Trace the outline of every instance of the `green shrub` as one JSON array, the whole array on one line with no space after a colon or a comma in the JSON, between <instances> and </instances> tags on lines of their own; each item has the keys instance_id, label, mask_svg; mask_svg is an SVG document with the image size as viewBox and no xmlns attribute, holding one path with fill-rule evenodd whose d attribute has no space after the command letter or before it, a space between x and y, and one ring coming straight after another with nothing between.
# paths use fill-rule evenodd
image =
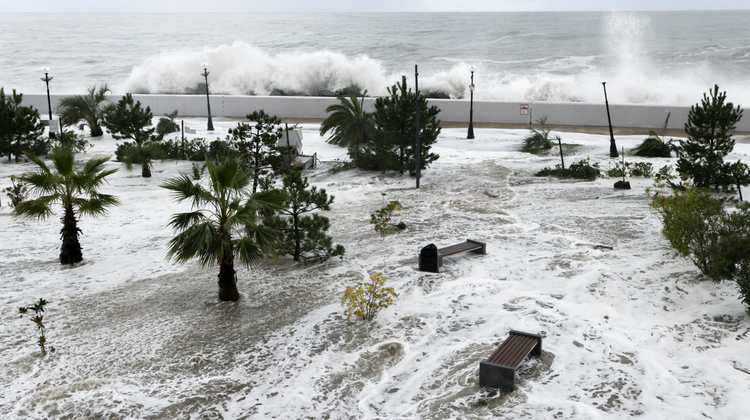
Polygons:
<instances>
[{"instance_id":1,"label":"green shrub","mask_svg":"<svg viewBox=\"0 0 750 420\"><path fill-rule=\"evenodd\" d=\"M64 130L59 137L59 143L61 146L70 147L78 153L84 153L89 148L94 145L86 140L84 136L79 134L72 130Z\"/></svg>"},{"instance_id":2,"label":"green shrub","mask_svg":"<svg viewBox=\"0 0 750 420\"><path fill-rule=\"evenodd\" d=\"M673 247L682 255L690 259L704 275L716 282L727 280L734 281L739 289L740 299L750 313L750 203L742 203L733 211L727 211L722 200L711 196L709 192L688 185L684 191L675 190L673 195L663 195L663 185L659 185L659 189L656 193L652 192L652 201L651 206L661 218L664 226L662 232Z\"/></svg>"},{"instance_id":3,"label":"green shrub","mask_svg":"<svg viewBox=\"0 0 750 420\"><path fill-rule=\"evenodd\" d=\"M546 167L535 173L535 176L539 177L546 176L557 176L561 177L565 176L565 173L560 164L557 164L554 169L547 167Z\"/></svg>"},{"instance_id":4,"label":"green shrub","mask_svg":"<svg viewBox=\"0 0 750 420\"><path fill-rule=\"evenodd\" d=\"M631 164L630 162L620 162L616 162L614 167L609 169L605 172L606 176L612 178L622 178L627 175L630 168Z\"/></svg>"},{"instance_id":5,"label":"green shrub","mask_svg":"<svg viewBox=\"0 0 750 420\"><path fill-rule=\"evenodd\" d=\"M204 138L185 139L184 143L179 137L177 137L171 140L163 140L160 144L164 150L168 159L184 159L192 161L205 161L205 156L209 152L209 147Z\"/></svg>"},{"instance_id":6,"label":"green shrub","mask_svg":"<svg viewBox=\"0 0 750 420\"><path fill-rule=\"evenodd\" d=\"M375 231L380 233L382 238L384 238L386 232L390 227L391 216L394 211L400 212L403 208L403 207L399 201L392 201L372 214L370 224L374 225Z\"/></svg>"},{"instance_id":7,"label":"green shrub","mask_svg":"<svg viewBox=\"0 0 750 420\"><path fill-rule=\"evenodd\" d=\"M192 179L196 181L200 181L203 176L204 172L205 172L206 166L205 164L200 164L196 162L193 162L192 167Z\"/></svg>"},{"instance_id":8,"label":"green shrub","mask_svg":"<svg viewBox=\"0 0 750 420\"><path fill-rule=\"evenodd\" d=\"M346 308L347 320L353 315L368 321L374 319L381 310L390 306L398 295L393 288L388 287L384 287L386 280L381 272L371 276L368 282L358 282L356 287L351 286L346 288L344 295L341 299L341 305Z\"/></svg>"},{"instance_id":9,"label":"green shrub","mask_svg":"<svg viewBox=\"0 0 750 420\"><path fill-rule=\"evenodd\" d=\"M559 164L553 169L546 167L535 174L535 176L555 176L579 179L594 180L602 175L598 163L590 164L590 159L586 158L578 161L570 165L568 169L563 170L562 165Z\"/></svg>"},{"instance_id":10,"label":"green shrub","mask_svg":"<svg viewBox=\"0 0 750 420\"><path fill-rule=\"evenodd\" d=\"M589 158L586 158L574 163L570 165L566 172L566 176L571 178L593 180L601 176L601 172L598 163L590 164Z\"/></svg>"},{"instance_id":11,"label":"green shrub","mask_svg":"<svg viewBox=\"0 0 750 420\"><path fill-rule=\"evenodd\" d=\"M634 177L638 177L649 178L653 175L653 164L646 162L637 162L633 164L633 165L630 171L630 176Z\"/></svg>"},{"instance_id":12,"label":"green shrub","mask_svg":"<svg viewBox=\"0 0 750 420\"><path fill-rule=\"evenodd\" d=\"M710 248L716 243L718 236L718 221L724 211L722 202L712 197L710 193L693 187L689 187L683 191L676 190L673 195L666 195L663 191L653 196L651 206L660 217L663 223L662 233L672 246L682 255L690 259L700 270L704 274L710 277L712 270L712 261L710 257Z\"/></svg>"},{"instance_id":13,"label":"green shrub","mask_svg":"<svg viewBox=\"0 0 750 420\"><path fill-rule=\"evenodd\" d=\"M23 182L17 177L13 175L10 176L11 180L12 186L8 187L3 190L11 201L10 206L14 209L20 204L27 198L29 194L27 185Z\"/></svg>"}]
</instances>

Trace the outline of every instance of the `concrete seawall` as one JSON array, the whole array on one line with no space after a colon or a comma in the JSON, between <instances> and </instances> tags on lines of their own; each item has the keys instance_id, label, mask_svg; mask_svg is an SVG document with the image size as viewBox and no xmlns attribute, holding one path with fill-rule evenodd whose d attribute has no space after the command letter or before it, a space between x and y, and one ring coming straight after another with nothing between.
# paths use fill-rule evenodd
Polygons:
<instances>
[{"instance_id":1,"label":"concrete seawall","mask_svg":"<svg viewBox=\"0 0 750 420\"><path fill-rule=\"evenodd\" d=\"M558 102L520 102L474 101L474 121L478 123L531 123L546 114L549 123L558 126L584 126L603 127L608 125L605 104ZM256 110L262 109L267 113L283 118L320 119L327 117L325 110L328 106L338 103L338 99L327 97L237 96L212 95L210 98L212 117L242 118ZM667 115L671 112L668 128L681 130L686 122L690 106L674 106L627 104L609 104L613 127L661 128ZM145 106L149 106L156 117L177 110L180 116L207 116L205 95L139 95L132 95ZM469 100L433 99L429 103L441 109L439 117L444 122L469 122ZM40 110L43 117L48 113L47 96L37 94L24 94L23 105L31 105ZM750 132L750 111L744 110L745 117L737 126L737 131ZM68 95L51 95L52 109L54 114L60 98ZM372 112L374 99L365 98L365 109ZM113 101L119 100L119 96L113 96ZM524 104L528 109L522 111Z\"/></svg>"}]
</instances>

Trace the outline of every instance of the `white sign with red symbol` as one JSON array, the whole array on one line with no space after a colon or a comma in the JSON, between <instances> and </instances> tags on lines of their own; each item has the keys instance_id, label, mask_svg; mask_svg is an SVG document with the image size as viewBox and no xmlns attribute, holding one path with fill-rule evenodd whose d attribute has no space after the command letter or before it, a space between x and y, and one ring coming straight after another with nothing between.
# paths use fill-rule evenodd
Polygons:
<instances>
[{"instance_id":1,"label":"white sign with red symbol","mask_svg":"<svg viewBox=\"0 0 750 420\"><path fill-rule=\"evenodd\" d=\"M529 113L529 104L521 104L520 107L520 115L528 115Z\"/></svg>"}]
</instances>

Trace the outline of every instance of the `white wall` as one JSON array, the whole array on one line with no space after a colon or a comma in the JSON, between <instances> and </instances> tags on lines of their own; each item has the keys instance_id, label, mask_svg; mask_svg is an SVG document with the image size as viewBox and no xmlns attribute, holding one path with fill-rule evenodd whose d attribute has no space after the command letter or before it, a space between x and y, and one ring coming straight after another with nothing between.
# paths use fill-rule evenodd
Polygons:
<instances>
[{"instance_id":1,"label":"white wall","mask_svg":"<svg viewBox=\"0 0 750 420\"><path fill-rule=\"evenodd\" d=\"M529 123L547 114L549 123L556 125L608 126L605 104L557 102L520 102L474 101L473 121L491 123ZM325 109L330 105L338 103L338 99L324 97L238 96L210 95L212 117L223 117L242 118L256 110L263 109L266 113L284 118L302 118L321 119L326 117ZM687 121L687 117L690 107L628 104L611 104L610 111L613 126L630 127L661 128L668 113L671 112L669 128L682 129ZM132 95L145 106L149 106L156 117L177 110L180 116L207 116L205 95ZM438 119L448 122L469 122L469 100L433 99L429 103L441 109ZM48 112L46 95L24 95L24 104L35 106L44 117ZM745 110L745 118L737 125L737 131L750 132L750 111ZM51 95L53 114L60 97L65 95ZM521 104L529 104L529 115L521 115ZM365 109L371 112L373 99L368 97L365 101Z\"/></svg>"}]
</instances>

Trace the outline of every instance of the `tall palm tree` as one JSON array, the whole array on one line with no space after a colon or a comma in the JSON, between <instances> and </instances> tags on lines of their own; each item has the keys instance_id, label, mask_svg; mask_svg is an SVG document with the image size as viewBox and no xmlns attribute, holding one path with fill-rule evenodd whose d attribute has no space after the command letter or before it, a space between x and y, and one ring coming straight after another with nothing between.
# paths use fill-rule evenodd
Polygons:
<instances>
[{"instance_id":1,"label":"tall palm tree","mask_svg":"<svg viewBox=\"0 0 750 420\"><path fill-rule=\"evenodd\" d=\"M48 156L54 167L54 171L32 153L23 153L39 167L38 171L20 176L21 181L31 186L30 193L37 196L37 198L25 201L17 205L14 211L15 216L33 219L45 219L54 214L53 206L58 204L62 205L64 212L62 219L60 262L65 265L82 261L82 252L78 237L81 231L78 227L77 215L98 217L106 215L108 207L120 204L118 199L111 195L99 193L98 188L106 181L106 177L118 171L118 167L107 169L106 164L111 157L93 158L81 168L75 162L75 151L66 147L58 147Z\"/></svg>"},{"instance_id":2,"label":"tall palm tree","mask_svg":"<svg viewBox=\"0 0 750 420\"><path fill-rule=\"evenodd\" d=\"M75 95L62 98L58 106L58 113L64 126L71 126L81 123L80 128L86 125L90 128L92 137L98 137L103 135L102 122L104 116L111 108L113 104L105 104L108 98L107 94L112 92L106 84L98 87L96 85L89 87L87 95Z\"/></svg>"},{"instance_id":3,"label":"tall palm tree","mask_svg":"<svg viewBox=\"0 0 750 420\"><path fill-rule=\"evenodd\" d=\"M237 279L234 267L235 258L248 267L260 264L268 254L273 253L274 246L279 237L278 231L261 224L262 214L283 209L284 194L277 190L272 190L250 194L249 189L253 178L251 173L242 170L236 158L219 163L206 161L209 176L208 185L204 187L199 181L194 183L189 174L182 174L168 180L162 187L171 190L177 202L190 201L194 212L174 214L168 224L180 232L169 243L167 257L181 263L197 258L203 268L219 263L219 299L223 301L237 301L240 296L236 285Z\"/></svg>"},{"instance_id":4,"label":"tall palm tree","mask_svg":"<svg viewBox=\"0 0 750 420\"><path fill-rule=\"evenodd\" d=\"M332 135L327 142L345 147L365 143L370 139L374 126L372 115L364 110L363 102L368 91L365 90L360 100L351 92L348 99L341 96L337 97L340 103L332 105L326 108L326 112L330 114L321 125L320 131L321 137L330 131Z\"/></svg>"}]
</instances>

